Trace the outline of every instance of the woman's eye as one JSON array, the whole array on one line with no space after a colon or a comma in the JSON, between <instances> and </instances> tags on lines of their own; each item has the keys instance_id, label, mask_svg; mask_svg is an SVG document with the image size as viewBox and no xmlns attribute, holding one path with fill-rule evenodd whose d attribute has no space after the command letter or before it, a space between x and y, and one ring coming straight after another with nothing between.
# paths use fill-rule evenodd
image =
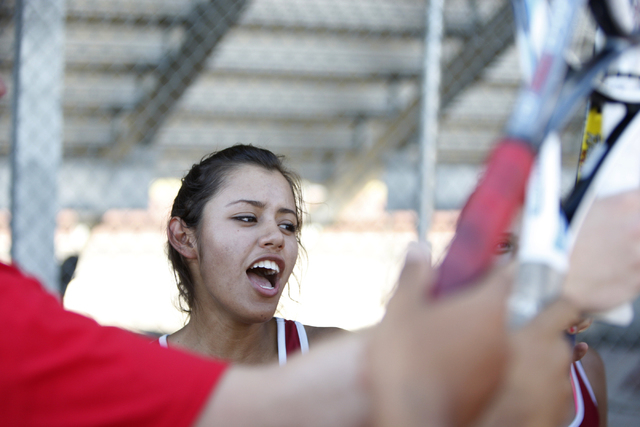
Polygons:
<instances>
[{"instance_id":1,"label":"woman's eye","mask_svg":"<svg viewBox=\"0 0 640 427\"><path fill-rule=\"evenodd\" d=\"M296 225L289 223L283 223L285 224L280 224L280 227L285 230L292 233L295 233L297 229Z\"/></svg>"},{"instance_id":2,"label":"woman's eye","mask_svg":"<svg viewBox=\"0 0 640 427\"><path fill-rule=\"evenodd\" d=\"M257 222L257 220L255 216L247 215L241 215L243 216L239 216L233 217L233 219L239 221L247 223L256 222Z\"/></svg>"},{"instance_id":3,"label":"woman's eye","mask_svg":"<svg viewBox=\"0 0 640 427\"><path fill-rule=\"evenodd\" d=\"M505 254L509 253L513 251L513 246L511 242L509 241L501 241L496 245L495 250L496 254Z\"/></svg>"}]
</instances>

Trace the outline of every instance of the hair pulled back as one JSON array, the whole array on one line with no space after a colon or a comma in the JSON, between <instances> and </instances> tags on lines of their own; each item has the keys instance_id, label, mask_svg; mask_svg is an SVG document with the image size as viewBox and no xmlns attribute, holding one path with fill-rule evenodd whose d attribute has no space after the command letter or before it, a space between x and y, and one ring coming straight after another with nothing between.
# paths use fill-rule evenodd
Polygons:
<instances>
[{"instance_id":1,"label":"hair pulled back","mask_svg":"<svg viewBox=\"0 0 640 427\"><path fill-rule=\"evenodd\" d=\"M260 167L268 171L276 171L282 174L290 185L294 198L297 223L296 232L296 239L300 245L299 237L303 219L302 210L302 192L298 175L286 168L283 163L284 157L279 156L268 150L249 145L240 144L206 155L198 164L194 164L190 170L181 180L181 186L172 206L170 219L176 217L181 219L187 227L194 230L197 236L204 208L207 202L220 191L229 175L238 168L246 165ZM168 257L174 271L179 292L179 309L191 315L195 307L194 282L190 271L184 257L168 242Z\"/></svg>"}]
</instances>

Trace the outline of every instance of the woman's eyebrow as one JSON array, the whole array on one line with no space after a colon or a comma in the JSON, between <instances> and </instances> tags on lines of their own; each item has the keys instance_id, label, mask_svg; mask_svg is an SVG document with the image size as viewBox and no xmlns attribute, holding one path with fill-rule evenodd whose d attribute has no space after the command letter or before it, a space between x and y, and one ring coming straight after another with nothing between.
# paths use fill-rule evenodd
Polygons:
<instances>
[{"instance_id":1,"label":"woman's eyebrow","mask_svg":"<svg viewBox=\"0 0 640 427\"><path fill-rule=\"evenodd\" d=\"M294 210L287 208L281 208L277 211L280 213L282 213L291 214L295 216L296 214Z\"/></svg>"},{"instance_id":2,"label":"woman's eyebrow","mask_svg":"<svg viewBox=\"0 0 640 427\"><path fill-rule=\"evenodd\" d=\"M265 208L266 204L263 202L254 200L242 199L238 199L240 200L233 201L226 205L227 207L232 205L245 203L253 206L259 208ZM282 213L296 215L295 211L291 209L283 207L283 208L278 209L278 213Z\"/></svg>"},{"instance_id":3,"label":"woman's eyebrow","mask_svg":"<svg viewBox=\"0 0 640 427\"><path fill-rule=\"evenodd\" d=\"M266 206L264 202L257 201L253 200L241 199L239 200L233 201L226 205L227 207L230 206L237 204L244 203L260 208L264 208Z\"/></svg>"}]
</instances>

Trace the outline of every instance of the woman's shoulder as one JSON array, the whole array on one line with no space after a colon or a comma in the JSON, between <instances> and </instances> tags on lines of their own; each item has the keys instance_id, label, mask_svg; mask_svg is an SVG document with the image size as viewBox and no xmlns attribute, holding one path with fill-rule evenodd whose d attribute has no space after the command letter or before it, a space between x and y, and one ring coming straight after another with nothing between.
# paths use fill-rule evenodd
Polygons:
<instances>
[{"instance_id":1,"label":"woman's shoulder","mask_svg":"<svg viewBox=\"0 0 640 427\"><path fill-rule=\"evenodd\" d=\"M348 333L348 331L337 327L324 327L312 326L304 325L307 336L310 343L315 343L323 340L330 337L334 337L343 334Z\"/></svg>"}]
</instances>

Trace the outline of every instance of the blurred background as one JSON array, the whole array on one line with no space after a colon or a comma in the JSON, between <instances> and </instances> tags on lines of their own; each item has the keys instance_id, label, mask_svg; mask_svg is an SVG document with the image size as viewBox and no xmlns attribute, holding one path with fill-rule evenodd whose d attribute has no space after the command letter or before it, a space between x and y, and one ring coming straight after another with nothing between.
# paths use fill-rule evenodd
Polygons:
<instances>
[{"instance_id":1,"label":"blurred background","mask_svg":"<svg viewBox=\"0 0 640 427\"><path fill-rule=\"evenodd\" d=\"M514 44L512 10L507 0L145 0L0 0L0 72L9 89L0 106L0 260L15 262L62 294L66 308L92 316L99 322L153 335L177 330L185 320L175 306L176 285L166 260L164 231L170 206L185 172L208 153L238 143L251 143L286 156L288 165L303 177L308 220L301 236L307 253L301 260L280 313L310 324L360 329L380 320L408 243L427 233L437 262L453 234L458 212L476 183L488 151L504 126L522 79ZM610 426L637 426L640 413L640 321L625 329L595 324L583 338L602 353L608 371ZM582 105L563 133L564 188L569 188L575 173L585 112ZM595 24L585 15L575 37L576 52L591 53Z\"/></svg>"}]
</instances>

